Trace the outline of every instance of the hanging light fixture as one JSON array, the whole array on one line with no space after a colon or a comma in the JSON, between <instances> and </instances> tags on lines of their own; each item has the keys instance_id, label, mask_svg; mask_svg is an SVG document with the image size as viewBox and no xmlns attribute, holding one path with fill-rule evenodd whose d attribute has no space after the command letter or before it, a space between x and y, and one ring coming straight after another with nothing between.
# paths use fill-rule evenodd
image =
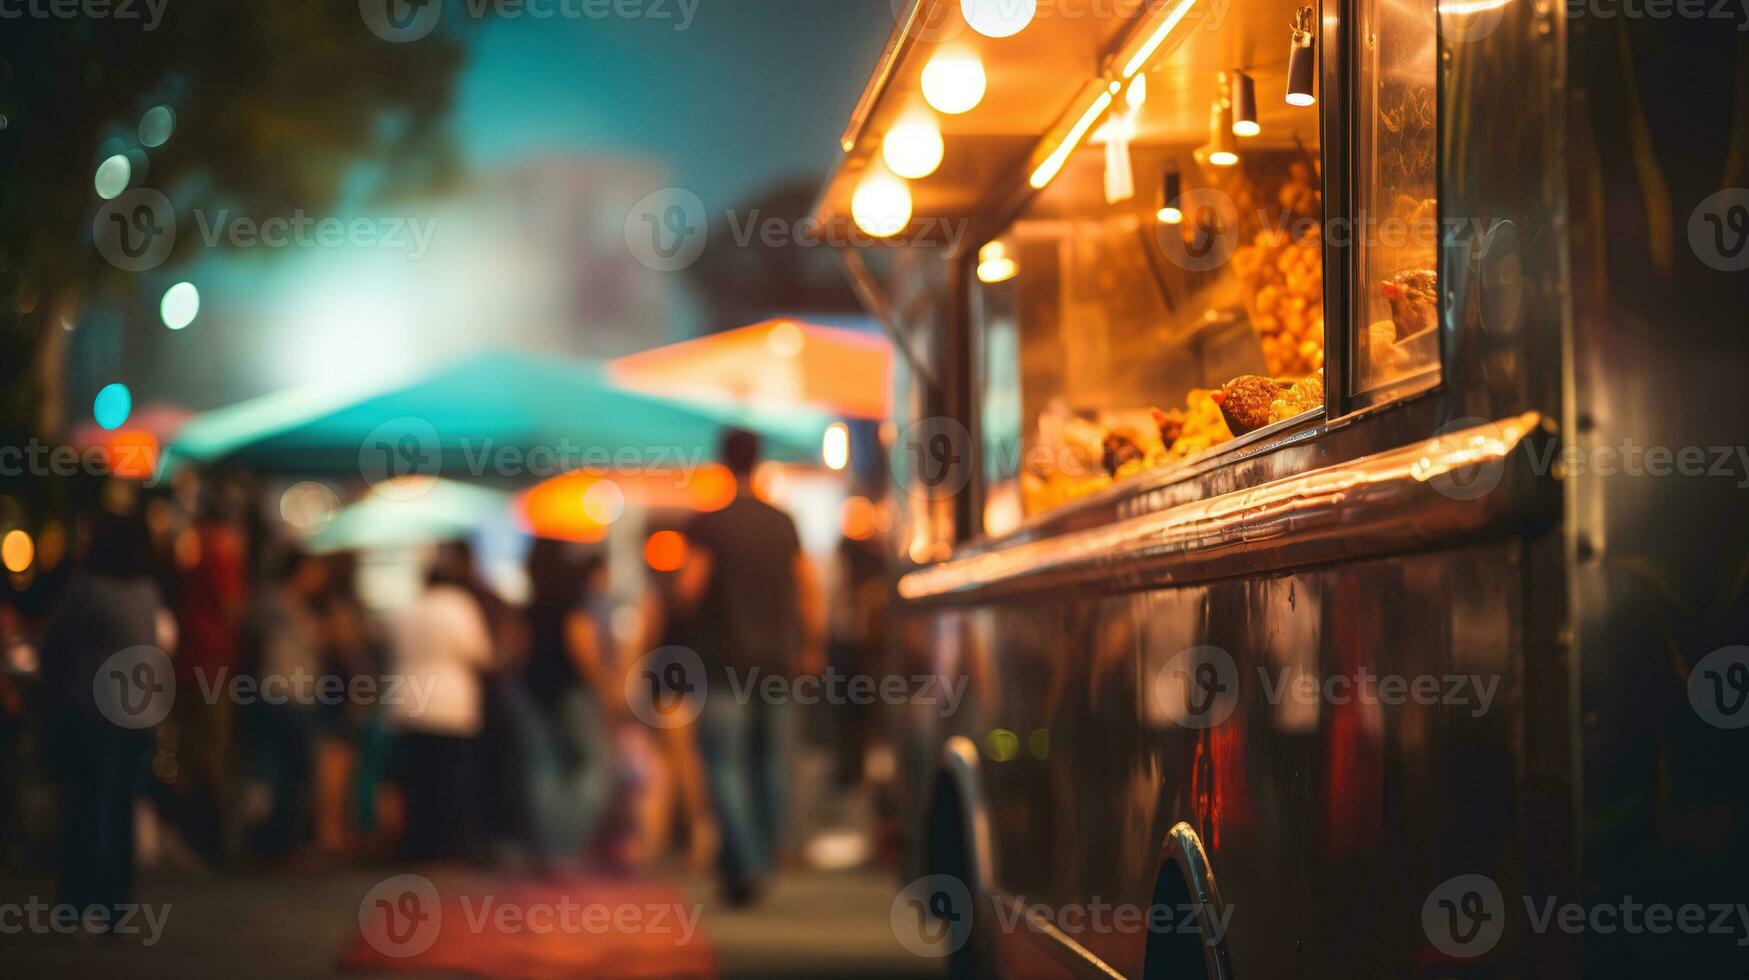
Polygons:
<instances>
[{"instance_id":1,"label":"hanging light fixture","mask_svg":"<svg viewBox=\"0 0 1749 980\"><path fill-rule=\"evenodd\" d=\"M1211 165L1219 167L1229 167L1238 163L1238 157L1233 130L1233 115L1231 103L1224 97L1219 97L1214 102L1211 110L1210 141L1206 148L1206 159Z\"/></svg>"},{"instance_id":2,"label":"hanging light fixture","mask_svg":"<svg viewBox=\"0 0 1749 980\"><path fill-rule=\"evenodd\" d=\"M1182 193L1182 181L1180 172L1174 168L1169 168L1164 175L1160 206L1156 213L1156 218L1160 223L1174 225L1181 223L1184 215L1178 206Z\"/></svg>"},{"instance_id":3,"label":"hanging light fixture","mask_svg":"<svg viewBox=\"0 0 1749 980\"><path fill-rule=\"evenodd\" d=\"M1295 14L1289 60L1287 89L1285 100L1288 104L1301 107L1313 106L1316 102L1315 77L1316 57L1312 7L1306 6L1300 8Z\"/></svg>"},{"instance_id":4,"label":"hanging light fixture","mask_svg":"<svg viewBox=\"0 0 1749 980\"><path fill-rule=\"evenodd\" d=\"M905 117L886 134L882 145L883 157L889 168L898 176L909 179L920 179L930 176L940 167L944 153L944 143L940 128L933 117L926 112L918 112Z\"/></svg>"},{"instance_id":5,"label":"hanging light fixture","mask_svg":"<svg viewBox=\"0 0 1749 980\"><path fill-rule=\"evenodd\" d=\"M1232 133L1241 137L1254 137L1260 133L1260 125L1258 121L1254 79L1245 72L1236 70L1231 73L1230 98L1233 109Z\"/></svg>"}]
</instances>

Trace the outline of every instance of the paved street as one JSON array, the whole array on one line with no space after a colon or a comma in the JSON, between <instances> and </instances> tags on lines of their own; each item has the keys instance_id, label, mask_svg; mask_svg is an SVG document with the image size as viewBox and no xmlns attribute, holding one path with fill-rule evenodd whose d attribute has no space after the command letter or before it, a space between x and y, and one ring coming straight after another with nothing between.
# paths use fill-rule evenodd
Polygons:
<instances>
[{"instance_id":1,"label":"paved street","mask_svg":"<svg viewBox=\"0 0 1749 980\"><path fill-rule=\"evenodd\" d=\"M157 907L163 927L160 941L148 948L143 937L101 939L35 934L0 935L0 958L5 976L124 976L130 978L372 976L435 976L511 972L527 976L668 976L674 968L663 953L627 953L599 966L569 966L550 955L559 943L588 956L580 945L603 941L589 935L554 937L546 942L523 935L502 938L485 956L482 968L457 972L405 966L386 971L370 967L344 968L340 960L350 951L372 955L360 939L359 907L374 886L404 869L384 868L326 873L234 875L153 875L142 881L138 898ZM476 914L481 896L494 896L501 905L536 888L586 904L626 888L664 895L697 918L697 942L673 963L710 963L724 977L923 977L937 975L937 964L910 955L895 942L887 916L896 885L884 870L836 874L803 871L790 874L753 910L727 909L716 900L708 881L684 876L668 882L630 882L554 890L525 880L455 869L421 869L446 896L471 895ZM0 881L0 902L23 904L33 895L48 901L54 893L51 880L31 878ZM445 916L446 927L466 928L462 917ZM517 954L545 950L532 959Z\"/></svg>"}]
</instances>

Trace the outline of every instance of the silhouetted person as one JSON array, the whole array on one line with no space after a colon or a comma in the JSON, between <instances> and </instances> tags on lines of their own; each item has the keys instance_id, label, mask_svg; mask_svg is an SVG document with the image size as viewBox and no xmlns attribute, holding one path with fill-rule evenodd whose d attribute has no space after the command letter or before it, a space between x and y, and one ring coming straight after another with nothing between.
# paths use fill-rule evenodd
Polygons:
<instances>
[{"instance_id":1,"label":"silhouetted person","mask_svg":"<svg viewBox=\"0 0 1749 980\"><path fill-rule=\"evenodd\" d=\"M761 450L756 435L734 429L724 434L719 455L736 480L736 497L726 508L694 518L686 532L690 547L678 590L680 603L697 614L699 653L708 674L709 692L696 728L722 838L719 861L725 899L738 905L755 899L777 860L786 798L788 755L792 724L787 704L769 702L758 695L760 684L727 684L732 673L744 682L754 674L790 676L819 669L823 617L818 588L791 518L755 496L751 478ZM736 699L736 689L752 692L744 701Z\"/></svg>"},{"instance_id":2,"label":"silhouetted person","mask_svg":"<svg viewBox=\"0 0 1749 980\"><path fill-rule=\"evenodd\" d=\"M49 750L62 787L59 859L61 901L82 910L98 905L110 909L113 924L116 907L129 901L133 881L134 835L133 800L152 746L152 728L170 706L165 697L175 682L164 650L155 649L162 642L159 619L163 606L150 569L150 547L145 527L135 519L104 513L90 525L82 565L46 630L41 654Z\"/></svg>"},{"instance_id":3,"label":"silhouetted person","mask_svg":"<svg viewBox=\"0 0 1749 980\"><path fill-rule=\"evenodd\" d=\"M441 563L430 572L427 589L396 618L384 705L397 735L397 769L406 800L405 858L418 860L464 855L478 843L479 737L483 727L482 672L492 664L494 649L487 621L462 572Z\"/></svg>"},{"instance_id":4,"label":"silhouetted person","mask_svg":"<svg viewBox=\"0 0 1749 980\"><path fill-rule=\"evenodd\" d=\"M606 812L613 784L613 768L604 705L609 689L609 649L600 610L592 602L604 588L604 561L598 555L581 562L571 561L562 542L540 539L533 543L527 565L532 594L527 612L529 647L523 678L531 709L523 718L525 729L524 763L534 853L545 867L562 869L578 860L592 842Z\"/></svg>"}]
</instances>

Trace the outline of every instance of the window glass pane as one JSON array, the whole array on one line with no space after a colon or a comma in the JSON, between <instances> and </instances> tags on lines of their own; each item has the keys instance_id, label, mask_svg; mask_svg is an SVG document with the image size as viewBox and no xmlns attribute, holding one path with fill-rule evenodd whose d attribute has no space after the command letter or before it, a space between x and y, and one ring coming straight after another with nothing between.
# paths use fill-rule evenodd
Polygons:
<instances>
[{"instance_id":1,"label":"window glass pane","mask_svg":"<svg viewBox=\"0 0 1749 980\"><path fill-rule=\"evenodd\" d=\"M1286 104L1287 30L1297 4L1247 3L1244 17L1201 23L1144 73L1146 93L1136 106L1124 91L1054 180L980 256L971 304L980 382L985 534L1003 534L1025 518L1131 478L1179 466L1233 439L1322 410L1324 352L1320 109ZM1233 89L1233 68L1251 76L1258 115L1255 135L1234 134L1220 103ZM1251 51L1252 62L1234 63L1236 51Z\"/></svg>"},{"instance_id":2,"label":"window glass pane","mask_svg":"<svg viewBox=\"0 0 1749 980\"><path fill-rule=\"evenodd\" d=\"M1357 177L1357 281L1354 287L1358 317L1353 369L1356 393L1403 383L1438 381L1440 292L1437 269L1439 236L1437 190L1437 73L1436 0L1363 0L1355 114Z\"/></svg>"}]
</instances>

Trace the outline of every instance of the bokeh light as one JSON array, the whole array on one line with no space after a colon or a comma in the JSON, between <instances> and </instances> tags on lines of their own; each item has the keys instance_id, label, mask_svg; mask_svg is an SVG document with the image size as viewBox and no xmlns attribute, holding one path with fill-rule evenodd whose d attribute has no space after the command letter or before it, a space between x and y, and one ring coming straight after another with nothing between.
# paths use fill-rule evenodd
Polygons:
<instances>
[{"instance_id":1,"label":"bokeh light","mask_svg":"<svg viewBox=\"0 0 1749 980\"><path fill-rule=\"evenodd\" d=\"M98 166L94 179L94 188L100 197L107 200L117 197L127 189L132 177L132 165L126 155L118 153L107 158Z\"/></svg>"},{"instance_id":2,"label":"bokeh light","mask_svg":"<svg viewBox=\"0 0 1749 980\"><path fill-rule=\"evenodd\" d=\"M981 103L987 88L987 75L981 62L975 55L967 54L942 53L935 56L923 69L921 79L924 97L928 104L939 112L950 115L962 114L971 110Z\"/></svg>"},{"instance_id":3,"label":"bokeh light","mask_svg":"<svg viewBox=\"0 0 1749 980\"><path fill-rule=\"evenodd\" d=\"M625 508L625 494L618 484L611 480L601 480L592 484L582 495L582 505L585 513L591 520L603 525L612 524L622 516Z\"/></svg>"},{"instance_id":4,"label":"bokeh light","mask_svg":"<svg viewBox=\"0 0 1749 980\"><path fill-rule=\"evenodd\" d=\"M774 325L766 336L767 347L775 355L787 358L793 358L800 355L805 345L805 334L795 322L785 320Z\"/></svg>"},{"instance_id":5,"label":"bokeh light","mask_svg":"<svg viewBox=\"0 0 1749 980\"><path fill-rule=\"evenodd\" d=\"M158 105L147 110L142 116L139 127L140 142L146 147L153 148L161 146L168 141L174 130L175 124L175 114L168 106Z\"/></svg>"},{"instance_id":6,"label":"bokeh light","mask_svg":"<svg viewBox=\"0 0 1749 980\"><path fill-rule=\"evenodd\" d=\"M921 179L933 174L942 162L945 150L940 127L930 115L919 113L904 119L889 131L883 141L883 157L890 169L899 176L910 179Z\"/></svg>"},{"instance_id":7,"label":"bokeh light","mask_svg":"<svg viewBox=\"0 0 1749 980\"><path fill-rule=\"evenodd\" d=\"M909 224L912 216L912 199L905 181L883 170L875 170L863 178L852 196L852 216L858 228L875 238L887 238L898 234Z\"/></svg>"},{"instance_id":8,"label":"bokeh light","mask_svg":"<svg viewBox=\"0 0 1749 980\"><path fill-rule=\"evenodd\" d=\"M685 562L688 547L685 537L676 531L665 530L652 533L647 540L644 551L646 563L657 572L676 572Z\"/></svg>"},{"instance_id":9,"label":"bokeh light","mask_svg":"<svg viewBox=\"0 0 1749 980\"><path fill-rule=\"evenodd\" d=\"M181 330L193 322L198 315L200 307L200 296L197 288L190 282L179 282L168 289L163 295L160 306L161 319L165 326L172 330Z\"/></svg>"},{"instance_id":10,"label":"bokeh light","mask_svg":"<svg viewBox=\"0 0 1749 980\"><path fill-rule=\"evenodd\" d=\"M123 383L111 383L100 390L94 398L93 407L93 417L99 427L108 430L117 429L126 422L131 413L132 405L131 390Z\"/></svg>"},{"instance_id":11,"label":"bokeh light","mask_svg":"<svg viewBox=\"0 0 1749 980\"><path fill-rule=\"evenodd\" d=\"M997 39L1013 36L1026 28L1034 19L1036 12L1036 0L962 0L961 8L966 21L973 30L984 36Z\"/></svg>"},{"instance_id":12,"label":"bokeh light","mask_svg":"<svg viewBox=\"0 0 1749 980\"><path fill-rule=\"evenodd\" d=\"M21 529L13 529L5 534L4 538L0 538L0 560L8 571L18 575L29 569L35 557L35 545L30 535Z\"/></svg>"},{"instance_id":13,"label":"bokeh light","mask_svg":"<svg viewBox=\"0 0 1749 980\"><path fill-rule=\"evenodd\" d=\"M292 485L282 494L279 504L280 515L291 526L301 529L311 528L329 522L338 509L339 501L337 494L324 484L312 481L304 481Z\"/></svg>"},{"instance_id":14,"label":"bokeh light","mask_svg":"<svg viewBox=\"0 0 1749 980\"><path fill-rule=\"evenodd\" d=\"M822 459L827 468L836 471L844 470L848 466L850 453L849 434L847 425L842 422L833 422L825 431L822 443Z\"/></svg>"}]
</instances>

